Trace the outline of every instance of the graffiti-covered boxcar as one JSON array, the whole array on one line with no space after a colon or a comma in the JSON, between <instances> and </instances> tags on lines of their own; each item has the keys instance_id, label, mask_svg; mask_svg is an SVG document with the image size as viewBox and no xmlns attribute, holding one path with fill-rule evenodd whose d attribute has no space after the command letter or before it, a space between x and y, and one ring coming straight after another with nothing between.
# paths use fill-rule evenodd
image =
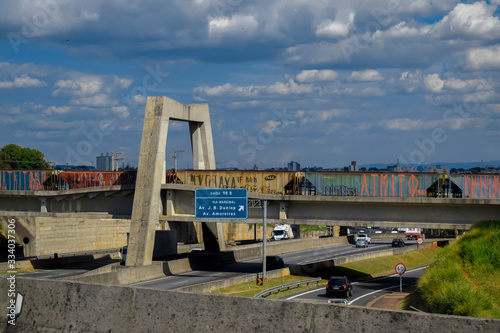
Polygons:
<instances>
[{"instance_id":1,"label":"graffiti-covered boxcar","mask_svg":"<svg viewBox=\"0 0 500 333\"><path fill-rule=\"evenodd\" d=\"M269 194L297 194L297 191L300 173L291 171L265 171L215 170L210 171L200 170L184 170L176 172L176 176L183 184L215 188L247 188L249 192Z\"/></svg>"},{"instance_id":2,"label":"graffiti-covered boxcar","mask_svg":"<svg viewBox=\"0 0 500 333\"><path fill-rule=\"evenodd\" d=\"M451 179L453 183L457 186L462 189L464 199L465 198L494 199L500 199L500 175L496 174L465 174L463 175L452 175Z\"/></svg>"},{"instance_id":3,"label":"graffiti-covered boxcar","mask_svg":"<svg viewBox=\"0 0 500 333\"><path fill-rule=\"evenodd\" d=\"M316 195L333 196L354 196L377 197L417 197L438 196L444 182L443 176L436 173L404 173L382 172L326 172L311 172L305 173L305 179L315 187Z\"/></svg>"},{"instance_id":4,"label":"graffiti-covered boxcar","mask_svg":"<svg viewBox=\"0 0 500 333\"><path fill-rule=\"evenodd\" d=\"M58 175L52 170L0 170L0 190L19 190L23 191L38 190L51 190L51 179Z\"/></svg>"}]
</instances>

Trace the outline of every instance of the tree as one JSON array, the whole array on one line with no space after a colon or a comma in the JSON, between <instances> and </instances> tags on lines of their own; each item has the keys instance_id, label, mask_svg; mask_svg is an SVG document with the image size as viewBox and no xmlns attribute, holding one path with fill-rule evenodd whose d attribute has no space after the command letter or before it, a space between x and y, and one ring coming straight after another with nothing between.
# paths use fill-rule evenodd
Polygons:
<instances>
[{"instance_id":1,"label":"tree","mask_svg":"<svg viewBox=\"0 0 500 333\"><path fill-rule=\"evenodd\" d=\"M44 159L44 154L36 149L25 148L14 144L9 144L4 146L0 150L0 169L49 169L50 167L48 163Z\"/></svg>"}]
</instances>

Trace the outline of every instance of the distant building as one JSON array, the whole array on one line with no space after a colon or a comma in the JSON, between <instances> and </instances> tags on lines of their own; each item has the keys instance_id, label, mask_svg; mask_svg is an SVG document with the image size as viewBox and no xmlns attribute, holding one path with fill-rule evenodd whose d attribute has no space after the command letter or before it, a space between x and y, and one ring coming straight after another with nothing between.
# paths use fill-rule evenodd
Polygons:
<instances>
[{"instance_id":1,"label":"distant building","mask_svg":"<svg viewBox=\"0 0 500 333\"><path fill-rule=\"evenodd\" d=\"M300 164L294 161L290 161L292 162L288 163L288 167L287 170L290 171L300 171Z\"/></svg>"},{"instance_id":2,"label":"distant building","mask_svg":"<svg viewBox=\"0 0 500 333\"><path fill-rule=\"evenodd\" d=\"M349 171L357 171L357 168L356 161L351 161L351 165L349 167Z\"/></svg>"},{"instance_id":3,"label":"distant building","mask_svg":"<svg viewBox=\"0 0 500 333\"><path fill-rule=\"evenodd\" d=\"M96 170L105 171L112 171L112 156L108 153L107 152L105 156L102 152L101 155L96 157Z\"/></svg>"}]
</instances>

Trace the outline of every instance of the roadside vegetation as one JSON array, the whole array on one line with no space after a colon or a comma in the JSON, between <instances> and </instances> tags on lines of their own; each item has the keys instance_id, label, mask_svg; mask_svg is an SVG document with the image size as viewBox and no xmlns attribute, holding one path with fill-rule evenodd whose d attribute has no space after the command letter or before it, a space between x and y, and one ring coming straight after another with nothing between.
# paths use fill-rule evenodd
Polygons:
<instances>
[{"instance_id":1,"label":"roadside vegetation","mask_svg":"<svg viewBox=\"0 0 500 333\"><path fill-rule=\"evenodd\" d=\"M494 318L500 319L500 289L498 285L500 278L500 221L485 221L478 224L452 244L440 250L433 265L423 274L418 283L418 289L403 300L401 308L408 309L412 306L427 312L477 317Z\"/></svg>"},{"instance_id":2,"label":"roadside vegetation","mask_svg":"<svg viewBox=\"0 0 500 333\"><path fill-rule=\"evenodd\" d=\"M417 251L413 251L394 256L387 256L359 261L337 266L334 270L330 270L328 274L322 273L315 276L324 275L345 275L354 280L394 273L395 265L400 262L405 263L407 269L411 269L428 265L432 263L439 250L435 247L430 247ZM211 291L214 294L219 294L243 296L251 297L260 292L273 287L297 281L311 278L312 277L292 276L283 276L285 277L276 278L264 281L264 286L257 286L255 281L240 284L229 287ZM280 293L275 293L265 298L278 298L304 291L318 288L315 282L308 286L302 285ZM324 279L319 282L319 287L326 285L328 280Z\"/></svg>"}]
</instances>

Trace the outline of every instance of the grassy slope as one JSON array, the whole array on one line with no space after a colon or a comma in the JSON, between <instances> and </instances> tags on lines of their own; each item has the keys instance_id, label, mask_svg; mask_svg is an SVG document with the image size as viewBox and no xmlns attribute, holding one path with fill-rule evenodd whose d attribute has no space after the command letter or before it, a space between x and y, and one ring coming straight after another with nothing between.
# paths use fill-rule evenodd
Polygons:
<instances>
[{"instance_id":1,"label":"grassy slope","mask_svg":"<svg viewBox=\"0 0 500 333\"><path fill-rule=\"evenodd\" d=\"M453 244L441 250L437 256L435 264L426 271L417 284L419 289L404 300L403 307L407 308L411 305L429 312L489 318L500 318L500 290L498 286L500 279L500 221L486 221L478 224Z\"/></svg>"}]
</instances>

